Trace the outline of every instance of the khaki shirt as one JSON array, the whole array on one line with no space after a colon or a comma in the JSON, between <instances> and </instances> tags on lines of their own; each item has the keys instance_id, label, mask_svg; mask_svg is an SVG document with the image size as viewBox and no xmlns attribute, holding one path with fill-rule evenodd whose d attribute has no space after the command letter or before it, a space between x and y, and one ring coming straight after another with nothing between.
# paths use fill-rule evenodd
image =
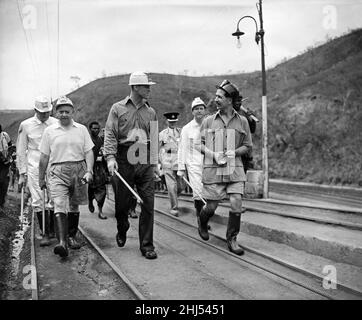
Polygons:
<instances>
[{"instance_id":1,"label":"khaki shirt","mask_svg":"<svg viewBox=\"0 0 362 320\"><path fill-rule=\"evenodd\" d=\"M92 149L94 145L87 129L85 126L74 121L69 128L64 128L58 120L57 123L53 124L45 129L43 135L40 145L40 151L49 157L49 165L56 163L79 161L85 160L85 154Z\"/></svg>"},{"instance_id":2,"label":"khaki shirt","mask_svg":"<svg viewBox=\"0 0 362 320\"><path fill-rule=\"evenodd\" d=\"M167 169L178 170L178 148L180 140L180 135L181 129L177 128L171 129L172 128L167 128L160 132L159 136L160 152L160 162L163 169Z\"/></svg>"},{"instance_id":3,"label":"khaki shirt","mask_svg":"<svg viewBox=\"0 0 362 320\"><path fill-rule=\"evenodd\" d=\"M225 152L228 150L235 150L245 145L248 149L252 148L252 140L249 126L246 118L233 110L232 118L226 124L220 115L220 112L205 118L201 126L201 143L203 144L209 149L216 152L220 151ZM223 183L246 181L246 176L243 167L241 156L236 156L235 159L228 159L225 165L218 165L212 157L204 156L203 174L202 179L204 184Z\"/></svg>"},{"instance_id":4,"label":"khaki shirt","mask_svg":"<svg viewBox=\"0 0 362 320\"><path fill-rule=\"evenodd\" d=\"M107 158L111 156L115 157L117 153L118 145L129 146L138 141L139 142L147 143L154 139L156 154L152 157L157 159L158 139L158 135L157 116L155 110L145 101L137 106L133 102L130 96L127 96L126 98L112 105L111 109L109 113L105 128L105 132L104 151ZM152 153L153 148L151 148Z\"/></svg>"}]
</instances>

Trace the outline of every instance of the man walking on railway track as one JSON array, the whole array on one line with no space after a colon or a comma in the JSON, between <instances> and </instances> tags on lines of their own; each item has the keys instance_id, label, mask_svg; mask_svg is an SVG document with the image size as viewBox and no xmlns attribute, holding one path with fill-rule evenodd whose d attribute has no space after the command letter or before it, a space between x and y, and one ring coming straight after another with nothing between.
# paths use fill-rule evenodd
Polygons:
<instances>
[{"instance_id":1,"label":"man walking on railway track","mask_svg":"<svg viewBox=\"0 0 362 320\"><path fill-rule=\"evenodd\" d=\"M137 187L137 191L143 202L139 219L139 243L141 252L148 260L157 258L153 243L154 205L154 176L157 169L158 151L158 135L157 116L155 111L148 103L151 87L155 83L149 80L148 75L143 72L135 72L130 75L129 84L132 90L128 97L112 105L106 124L104 148L109 172L113 176L112 183L115 195L115 216L117 220L117 229L116 242L119 247L123 247L126 242L126 235L130 225L128 219L128 211L132 204L133 196L129 188ZM128 186L114 174L116 170L126 182Z\"/></svg>"},{"instance_id":2,"label":"man walking on railway track","mask_svg":"<svg viewBox=\"0 0 362 320\"><path fill-rule=\"evenodd\" d=\"M78 123L73 120L74 107L72 101L65 96L59 98L56 103L55 109L59 120L54 124L45 129L40 145L40 149L41 153L39 165L39 184L40 188L46 188L45 178L46 170L49 163L48 183L51 197L54 203L55 216L57 237L59 242L54 249L54 253L64 257L68 256L68 246L73 249L79 249L80 245L76 239L79 221L79 204L87 204L87 188L86 183L91 182L93 173L93 165L94 161L92 149L94 145L91 139L87 129L84 125Z\"/></svg>"},{"instance_id":3,"label":"man walking on railway track","mask_svg":"<svg viewBox=\"0 0 362 320\"><path fill-rule=\"evenodd\" d=\"M99 135L100 131L100 124L96 121L94 121L89 124L89 129L91 134L91 138L94 144L93 151L94 156L93 177L93 181L89 184L88 189L88 207L90 212L93 213L94 209L93 200L95 199L97 203L98 209L98 217L101 219L107 219L107 217L103 215L102 209L105 201L106 195L107 169L107 164L104 158L102 149L103 149L104 138Z\"/></svg>"},{"instance_id":4,"label":"man walking on railway track","mask_svg":"<svg viewBox=\"0 0 362 320\"><path fill-rule=\"evenodd\" d=\"M35 99L35 115L32 117L21 122L18 132L17 147L17 165L19 172L19 186L22 187L28 185L32 200L32 208L38 219L40 230L43 230L43 221L42 216L43 204L46 208L45 215L45 225L44 227L45 233L40 241L40 246L46 246L50 245L50 237L54 235L54 214L52 202L48 199L43 199L42 191L39 186L39 175L40 143L45 129L58 121L54 118L50 116L52 106L46 96L40 96ZM46 201L45 205L42 201Z\"/></svg>"},{"instance_id":5,"label":"man walking on railway track","mask_svg":"<svg viewBox=\"0 0 362 320\"><path fill-rule=\"evenodd\" d=\"M206 107L205 103L198 97L192 100L191 111L195 118L182 128L180 142L178 152L178 169L177 176L184 177L187 170L189 181L193 190L194 205L196 210L196 216L198 217L204 204L200 197L202 190L202 182L203 160L204 156L200 151L201 140L200 133L201 125L205 115Z\"/></svg>"},{"instance_id":6,"label":"man walking on railway track","mask_svg":"<svg viewBox=\"0 0 362 320\"><path fill-rule=\"evenodd\" d=\"M181 129L175 126L178 121L179 112L168 112L164 114L168 123L168 127L159 133L159 142L160 146L159 155L161 166L164 173L171 208L170 213L177 217L178 215L178 201L177 197L181 192L184 188L184 182L177 174L178 165L177 160Z\"/></svg>"},{"instance_id":7,"label":"man walking on railway track","mask_svg":"<svg viewBox=\"0 0 362 320\"><path fill-rule=\"evenodd\" d=\"M201 152L204 153L203 177L203 196L207 201L207 205L201 210L198 222L198 229L200 237L204 240L209 240L209 235L207 226L209 218L214 215L216 209L219 201L229 195L231 208L229 212L229 216L226 234L227 245L230 251L241 256L244 252L242 248L238 246L237 238L240 228L240 222L242 207L242 195L244 191L244 184L246 177L243 167L241 156L249 151L252 146L252 140L248 123L246 118L238 114L233 108L233 106L239 98L239 92L237 88L226 79L217 88L215 100L218 110L216 114L211 115L204 119L201 128Z\"/></svg>"}]
</instances>

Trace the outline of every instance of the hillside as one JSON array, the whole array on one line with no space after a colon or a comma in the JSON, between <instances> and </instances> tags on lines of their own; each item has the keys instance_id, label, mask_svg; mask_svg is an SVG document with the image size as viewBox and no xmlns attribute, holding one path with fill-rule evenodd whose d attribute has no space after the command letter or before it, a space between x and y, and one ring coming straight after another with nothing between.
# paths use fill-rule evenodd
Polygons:
<instances>
[{"instance_id":1,"label":"hillside","mask_svg":"<svg viewBox=\"0 0 362 320\"><path fill-rule=\"evenodd\" d=\"M362 30L359 29L339 38L330 41L318 47L308 49L305 53L282 63L267 71L268 102L269 165L271 177L294 179L320 183L355 185L362 186L362 67ZM255 111L261 119L261 72L255 72L246 74L206 77L191 77L166 74L152 74L152 79L157 82L152 91L150 103L157 111L160 121L160 130L167 125L162 115L166 111L174 110L181 113L179 125L183 125L192 118L189 107L194 97L199 96L209 103L209 112L214 110L212 102L215 91L215 85L226 77L239 86L244 97L249 98L245 105ZM97 120L104 124L111 105L129 93L128 76L117 76L98 79L67 95L78 105L76 119L85 124L93 120ZM257 166L261 167L260 141L261 124L257 129L254 139L255 148L254 152ZM8 130L13 133L14 122Z\"/></svg>"}]
</instances>

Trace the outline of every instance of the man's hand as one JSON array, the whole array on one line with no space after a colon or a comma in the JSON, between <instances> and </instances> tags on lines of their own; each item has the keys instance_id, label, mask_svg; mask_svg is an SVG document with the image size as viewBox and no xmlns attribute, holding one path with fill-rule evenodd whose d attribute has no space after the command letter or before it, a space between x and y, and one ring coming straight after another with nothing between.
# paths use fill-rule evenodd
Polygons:
<instances>
[{"instance_id":1,"label":"man's hand","mask_svg":"<svg viewBox=\"0 0 362 320\"><path fill-rule=\"evenodd\" d=\"M218 165L225 165L227 161L226 158L225 154L222 152L213 152L213 155L215 160Z\"/></svg>"},{"instance_id":2,"label":"man's hand","mask_svg":"<svg viewBox=\"0 0 362 320\"><path fill-rule=\"evenodd\" d=\"M46 189L47 189L45 178L39 178L39 186L41 190Z\"/></svg>"},{"instance_id":3,"label":"man's hand","mask_svg":"<svg viewBox=\"0 0 362 320\"><path fill-rule=\"evenodd\" d=\"M181 177L181 178L185 176L185 170L178 170L177 172L177 176Z\"/></svg>"},{"instance_id":4,"label":"man's hand","mask_svg":"<svg viewBox=\"0 0 362 320\"><path fill-rule=\"evenodd\" d=\"M27 183L27 176L24 174L20 174L18 182L18 184L20 187L21 188L25 187Z\"/></svg>"},{"instance_id":5,"label":"man's hand","mask_svg":"<svg viewBox=\"0 0 362 320\"><path fill-rule=\"evenodd\" d=\"M93 176L92 172L88 171L87 171L83 177L82 180L89 184L91 181L92 183L93 177Z\"/></svg>"},{"instance_id":6,"label":"man's hand","mask_svg":"<svg viewBox=\"0 0 362 320\"><path fill-rule=\"evenodd\" d=\"M111 158L107 160L107 164L108 170L111 176L115 175L114 174L114 171L117 170L118 172L118 166L117 162L115 158Z\"/></svg>"},{"instance_id":7,"label":"man's hand","mask_svg":"<svg viewBox=\"0 0 362 320\"><path fill-rule=\"evenodd\" d=\"M229 150L225 152L225 156L226 154L227 158L232 159L234 159L236 154L235 155L235 151L233 150Z\"/></svg>"}]
</instances>

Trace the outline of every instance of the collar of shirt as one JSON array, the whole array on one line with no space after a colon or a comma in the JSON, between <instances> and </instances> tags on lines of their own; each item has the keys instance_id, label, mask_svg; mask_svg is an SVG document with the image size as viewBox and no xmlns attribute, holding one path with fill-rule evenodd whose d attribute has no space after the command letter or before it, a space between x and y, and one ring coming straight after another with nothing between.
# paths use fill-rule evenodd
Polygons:
<instances>
[{"instance_id":1,"label":"collar of shirt","mask_svg":"<svg viewBox=\"0 0 362 320\"><path fill-rule=\"evenodd\" d=\"M56 124L56 128L59 128L64 129L64 128L61 124L60 120L58 120L58 122ZM72 127L80 127L80 124L76 122L73 120L72 121Z\"/></svg>"},{"instance_id":2,"label":"collar of shirt","mask_svg":"<svg viewBox=\"0 0 362 320\"><path fill-rule=\"evenodd\" d=\"M34 114L34 119L36 123L36 124L41 125L39 124L45 123L48 127L51 123L50 122L50 116L45 122L41 122L37 116L38 115Z\"/></svg>"},{"instance_id":3,"label":"collar of shirt","mask_svg":"<svg viewBox=\"0 0 362 320\"><path fill-rule=\"evenodd\" d=\"M142 102L140 104L136 105L132 99L130 95L128 96L120 102L123 103L121 104L127 105L127 103L131 103L135 108L139 109L144 106L148 108L149 108L148 102L144 99L142 99Z\"/></svg>"},{"instance_id":4,"label":"collar of shirt","mask_svg":"<svg viewBox=\"0 0 362 320\"><path fill-rule=\"evenodd\" d=\"M215 119L218 117L224 122L224 121L221 115L220 110L215 114L214 120ZM232 115L229 121L229 123L231 119L239 115L238 114L233 108L232 110Z\"/></svg>"}]
</instances>

